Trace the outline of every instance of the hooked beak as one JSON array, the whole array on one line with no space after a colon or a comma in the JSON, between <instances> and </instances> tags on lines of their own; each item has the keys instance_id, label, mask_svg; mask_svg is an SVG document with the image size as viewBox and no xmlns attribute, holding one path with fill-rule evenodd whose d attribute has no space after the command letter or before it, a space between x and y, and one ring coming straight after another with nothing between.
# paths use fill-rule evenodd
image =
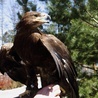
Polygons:
<instances>
[{"instance_id":1,"label":"hooked beak","mask_svg":"<svg viewBox=\"0 0 98 98\"><path fill-rule=\"evenodd\" d=\"M42 23L49 23L51 21L51 17L47 14L46 13L42 13L41 12L40 17L37 18L38 21Z\"/></svg>"},{"instance_id":2,"label":"hooked beak","mask_svg":"<svg viewBox=\"0 0 98 98\"><path fill-rule=\"evenodd\" d=\"M41 15L43 22L48 23L50 22L51 18L48 14L44 13L41 13Z\"/></svg>"}]
</instances>

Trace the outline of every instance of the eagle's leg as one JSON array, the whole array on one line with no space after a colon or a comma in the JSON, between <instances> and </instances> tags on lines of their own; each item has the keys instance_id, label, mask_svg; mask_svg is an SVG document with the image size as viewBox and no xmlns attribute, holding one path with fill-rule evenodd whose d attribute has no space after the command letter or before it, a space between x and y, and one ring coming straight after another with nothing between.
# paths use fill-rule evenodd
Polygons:
<instances>
[{"instance_id":1,"label":"eagle's leg","mask_svg":"<svg viewBox=\"0 0 98 98\"><path fill-rule=\"evenodd\" d=\"M26 67L27 78L26 85L27 87L25 92L19 95L20 97L21 98L31 98L32 97L33 98L36 94L38 91L38 87L36 74L34 70L32 69L34 68L30 68ZM28 70L27 71L27 69L28 69Z\"/></svg>"}]
</instances>

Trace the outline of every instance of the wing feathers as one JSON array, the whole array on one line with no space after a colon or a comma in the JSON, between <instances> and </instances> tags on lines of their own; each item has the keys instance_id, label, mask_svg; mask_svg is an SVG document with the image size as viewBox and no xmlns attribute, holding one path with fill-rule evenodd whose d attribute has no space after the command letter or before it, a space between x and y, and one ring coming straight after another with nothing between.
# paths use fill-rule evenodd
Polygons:
<instances>
[{"instance_id":1,"label":"wing feathers","mask_svg":"<svg viewBox=\"0 0 98 98\"><path fill-rule=\"evenodd\" d=\"M68 84L70 89L71 89L72 93L71 94L71 98L79 98L78 92L78 88L76 80L76 75L77 77L76 71L74 65L75 64L73 64L68 51L64 44L54 36L52 35L48 35L50 36L47 36L41 39L40 39L42 43L47 49L50 53L54 60L59 74L59 76L63 81L64 83L65 81L65 87L67 83Z\"/></svg>"},{"instance_id":2,"label":"wing feathers","mask_svg":"<svg viewBox=\"0 0 98 98\"><path fill-rule=\"evenodd\" d=\"M56 62L58 62L58 65L56 65L60 67L57 67L57 68L59 72L60 77L64 78L63 79L64 82L65 80L65 84L67 82L69 86L72 91L71 97L74 98L78 98L79 97L78 94L78 87L76 81L75 77L76 78L74 75L73 70L70 70L73 68L70 68L69 64L71 64L67 62L67 60L61 58L60 55L59 56L56 52L56 57L58 57ZM62 65L62 66L61 67L61 65Z\"/></svg>"}]
</instances>

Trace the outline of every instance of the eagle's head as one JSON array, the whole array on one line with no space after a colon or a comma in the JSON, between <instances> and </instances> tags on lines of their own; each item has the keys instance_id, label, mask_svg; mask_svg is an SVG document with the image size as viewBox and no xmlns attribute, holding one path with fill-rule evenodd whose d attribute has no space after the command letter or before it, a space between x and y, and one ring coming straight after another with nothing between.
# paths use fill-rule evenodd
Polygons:
<instances>
[{"instance_id":1,"label":"eagle's head","mask_svg":"<svg viewBox=\"0 0 98 98\"><path fill-rule=\"evenodd\" d=\"M50 19L51 19L49 15L45 13L41 13L33 11L31 12L29 12L25 13L20 21L17 25L16 29L18 29L18 30L23 27L24 28L29 28L27 27L31 28L29 27L34 28L35 28L43 24L44 23L49 23Z\"/></svg>"}]
</instances>

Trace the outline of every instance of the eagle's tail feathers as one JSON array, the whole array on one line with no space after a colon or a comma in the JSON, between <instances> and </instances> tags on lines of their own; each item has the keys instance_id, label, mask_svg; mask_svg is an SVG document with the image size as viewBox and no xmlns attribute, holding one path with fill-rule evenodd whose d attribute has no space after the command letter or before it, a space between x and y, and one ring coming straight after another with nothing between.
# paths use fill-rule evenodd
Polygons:
<instances>
[{"instance_id":1,"label":"eagle's tail feathers","mask_svg":"<svg viewBox=\"0 0 98 98\"><path fill-rule=\"evenodd\" d=\"M79 94L78 94L78 86L76 81L76 77L75 75L74 72L73 72L74 70L72 70L73 68L71 68L73 66L68 64L72 64L68 62L68 60L66 60L68 58L64 59L58 54L56 52L54 52L55 53L55 57L53 57L55 61L59 75L62 79L64 81L65 84L68 84L70 89L70 88L72 93L71 93L71 98L79 98ZM74 65L73 65L74 66ZM66 88L66 87L65 88Z\"/></svg>"}]
</instances>

